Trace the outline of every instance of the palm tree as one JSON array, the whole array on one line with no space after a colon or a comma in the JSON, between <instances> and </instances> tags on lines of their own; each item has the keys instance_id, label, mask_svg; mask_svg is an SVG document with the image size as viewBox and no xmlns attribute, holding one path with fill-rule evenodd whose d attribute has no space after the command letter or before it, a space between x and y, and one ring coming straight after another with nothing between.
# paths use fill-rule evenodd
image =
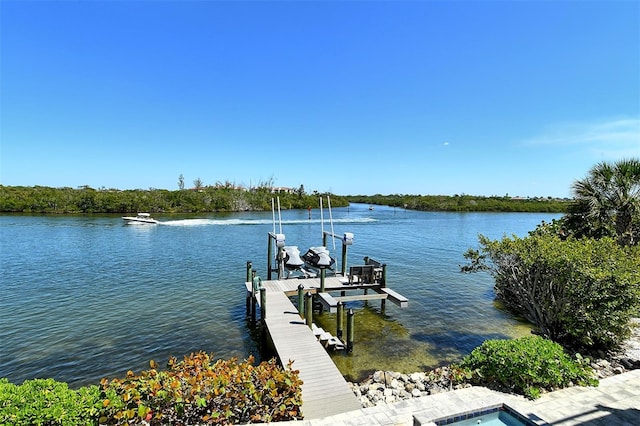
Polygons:
<instances>
[{"instance_id":1,"label":"palm tree","mask_svg":"<svg viewBox=\"0 0 640 426\"><path fill-rule=\"evenodd\" d=\"M575 199L574 203L570 209L567 220L576 233L597 238L606 235L615 235L621 245L633 245L639 242L640 236L635 228L640 221L640 158L622 159L614 164L603 162L597 164L591 168L587 177L574 183L572 187Z\"/></svg>"}]
</instances>

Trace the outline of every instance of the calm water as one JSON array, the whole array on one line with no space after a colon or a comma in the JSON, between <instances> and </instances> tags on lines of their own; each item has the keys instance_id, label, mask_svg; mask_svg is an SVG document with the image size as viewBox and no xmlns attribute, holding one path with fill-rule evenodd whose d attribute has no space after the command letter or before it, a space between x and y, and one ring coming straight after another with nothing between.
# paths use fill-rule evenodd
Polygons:
<instances>
[{"instance_id":1,"label":"calm water","mask_svg":"<svg viewBox=\"0 0 640 426\"><path fill-rule=\"evenodd\" d=\"M267 233L273 230L272 212L157 217L165 223L155 226L124 226L120 217L54 216L0 216L0 375L16 383L36 377L52 377L76 386L98 382L103 377L121 377L129 370L146 370L151 358L162 364L171 356L179 357L201 349L222 358L259 356L259 350L246 324L243 288L248 259L260 275L266 280ZM458 359L487 338L519 336L528 332L528 327L494 306L491 276L484 274L463 274L458 271L467 247L477 247L478 233L497 239L506 234L524 235L542 221L560 217L554 214L500 213L440 213L407 211L400 209L354 205L332 211L334 233L354 232L355 244L349 247L349 264L361 264L365 255L388 264L388 285L410 299L409 308L401 309L388 302L386 312L379 312L379 303L349 305L357 309L355 355L335 354L334 360L344 374L354 380L377 368L410 372ZM282 211L282 226L288 243L303 249L321 244L321 224L317 208L309 221L307 211ZM326 313L318 320L329 329L336 319ZM328 245L333 254L340 253L340 241ZM324 229L330 231L329 214L326 209Z\"/></svg>"}]
</instances>

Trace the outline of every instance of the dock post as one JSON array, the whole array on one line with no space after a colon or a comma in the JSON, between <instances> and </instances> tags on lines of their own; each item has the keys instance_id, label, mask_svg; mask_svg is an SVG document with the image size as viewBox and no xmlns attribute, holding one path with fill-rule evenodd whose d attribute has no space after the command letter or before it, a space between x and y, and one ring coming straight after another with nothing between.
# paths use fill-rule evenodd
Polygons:
<instances>
[{"instance_id":1,"label":"dock post","mask_svg":"<svg viewBox=\"0 0 640 426\"><path fill-rule=\"evenodd\" d=\"M266 309L266 286L265 288L262 284L260 287L260 297L261 321L264 323L266 320L266 314L267 316Z\"/></svg>"},{"instance_id":2,"label":"dock post","mask_svg":"<svg viewBox=\"0 0 640 426\"><path fill-rule=\"evenodd\" d=\"M298 288L298 311L300 316L304 318L305 308L305 304L304 285L299 283Z\"/></svg>"},{"instance_id":3,"label":"dock post","mask_svg":"<svg viewBox=\"0 0 640 426\"><path fill-rule=\"evenodd\" d=\"M267 275L267 280L271 280L272 278L272 263L271 265L272 259L272 247L271 236L269 233L268 238L268 243L267 258L268 256L267 263L268 272Z\"/></svg>"},{"instance_id":4,"label":"dock post","mask_svg":"<svg viewBox=\"0 0 640 426\"><path fill-rule=\"evenodd\" d=\"M324 268L323 267L320 271L320 292L325 292L325 283L326 269Z\"/></svg>"},{"instance_id":5,"label":"dock post","mask_svg":"<svg viewBox=\"0 0 640 426\"><path fill-rule=\"evenodd\" d=\"M337 318L336 316L337 324L337 329L336 334L338 339L342 340L344 327L344 304L342 301L338 301L337 306Z\"/></svg>"},{"instance_id":6,"label":"dock post","mask_svg":"<svg viewBox=\"0 0 640 426\"><path fill-rule=\"evenodd\" d=\"M382 275L381 279L382 283L382 287L386 287L387 268L387 267L386 263L385 265L384 263L382 266Z\"/></svg>"},{"instance_id":7,"label":"dock post","mask_svg":"<svg viewBox=\"0 0 640 426\"><path fill-rule=\"evenodd\" d=\"M252 298L251 307L251 319L253 324L257 323L256 322L257 310L256 303L257 305L256 297L256 293L261 282L260 278L256 274L255 269L252 273L252 287L251 300Z\"/></svg>"},{"instance_id":8,"label":"dock post","mask_svg":"<svg viewBox=\"0 0 640 426\"><path fill-rule=\"evenodd\" d=\"M342 259L341 272L342 276L346 276L347 266L347 244L343 243L345 242L343 240L342 249Z\"/></svg>"},{"instance_id":9,"label":"dock post","mask_svg":"<svg viewBox=\"0 0 640 426\"><path fill-rule=\"evenodd\" d=\"M313 304L313 295L310 291L306 293L305 298L305 322L308 326L308 327L312 329Z\"/></svg>"},{"instance_id":10,"label":"dock post","mask_svg":"<svg viewBox=\"0 0 640 426\"><path fill-rule=\"evenodd\" d=\"M247 291L246 294L246 316L248 317L250 316L251 308L251 292ZM246 277L246 282L251 282L252 280L252 262L248 260L247 264Z\"/></svg>"},{"instance_id":11,"label":"dock post","mask_svg":"<svg viewBox=\"0 0 640 426\"><path fill-rule=\"evenodd\" d=\"M349 309L347 313L347 343L346 347L347 353L353 353L354 337L354 314L353 309Z\"/></svg>"}]
</instances>

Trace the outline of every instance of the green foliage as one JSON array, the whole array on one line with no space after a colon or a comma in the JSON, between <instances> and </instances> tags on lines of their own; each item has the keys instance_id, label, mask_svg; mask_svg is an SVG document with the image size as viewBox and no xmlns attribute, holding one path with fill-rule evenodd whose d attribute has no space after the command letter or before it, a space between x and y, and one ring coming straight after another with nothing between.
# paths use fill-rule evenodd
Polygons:
<instances>
[{"instance_id":1,"label":"green foliage","mask_svg":"<svg viewBox=\"0 0 640 426\"><path fill-rule=\"evenodd\" d=\"M595 378L587 360L579 356L573 359L566 354L560 345L539 336L530 336L513 340L488 340L474 350L467 356L463 360L459 367L468 371L472 382L483 385L497 385L512 392L522 394L529 398L534 399L540 396L541 392L577 385L584 386L597 386L598 382Z\"/></svg>"},{"instance_id":2,"label":"green foliage","mask_svg":"<svg viewBox=\"0 0 640 426\"><path fill-rule=\"evenodd\" d=\"M253 422L270 422L301 419L301 383L297 370L293 370L290 362L286 368L279 367L274 360L253 366L253 357L239 364L236 359L214 361L211 356L203 352L185 356L183 362L171 357L166 370L159 371L155 362L151 361L151 369L138 375L130 371L124 379L103 380L100 387L92 386L72 390L64 383L49 379L26 380L22 385L11 384L7 379L0 379L0 424L19 426L59 426L148 424L152 425L221 424L233 424Z\"/></svg>"},{"instance_id":3,"label":"green foliage","mask_svg":"<svg viewBox=\"0 0 640 426\"><path fill-rule=\"evenodd\" d=\"M488 268L495 278L495 292L504 304L536 325L544 335L556 341L579 348L612 349L628 336L630 319L637 311L640 304L640 247L619 246L612 238L574 240L570 238L563 240L552 232L543 232L539 229L523 239L516 237L493 241L481 236L480 242L483 248L479 251L470 250L465 256L471 260L471 265L464 267L467 271Z\"/></svg>"},{"instance_id":4,"label":"green foliage","mask_svg":"<svg viewBox=\"0 0 640 426\"><path fill-rule=\"evenodd\" d=\"M570 208L566 217L566 225L569 231L577 237L585 237L599 238L605 236L616 237L620 245L635 245L640 243L640 159L635 158L621 160L614 163L601 162L592 167L585 178L574 182L572 187L575 199Z\"/></svg>"},{"instance_id":5,"label":"green foliage","mask_svg":"<svg viewBox=\"0 0 640 426\"><path fill-rule=\"evenodd\" d=\"M211 356L202 351L185 357L181 362L172 357L169 361L167 370L159 371L155 363L151 361L151 369L138 375L130 372L125 379L103 380L102 385L103 410L99 423L123 425L144 420L153 425L172 424L233 424L251 422L267 422L289 420L301 418L301 383L296 370L292 370L291 363L284 369L276 365L275 360L254 366L252 357L241 364L234 359L213 361Z\"/></svg>"},{"instance_id":6,"label":"green foliage","mask_svg":"<svg viewBox=\"0 0 640 426\"><path fill-rule=\"evenodd\" d=\"M422 211L489 212L565 212L570 201L552 198L515 198L507 196L494 196L490 197L463 195L443 196L428 195L426 196L414 195L378 195L371 196L348 196L347 199L352 202L390 206Z\"/></svg>"},{"instance_id":7,"label":"green foliage","mask_svg":"<svg viewBox=\"0 0 640 426\"><path fill-rule=\"evenodd\" d=\"M52 379L43 379L27 380L21 385L10 384L7 379L0 379L0 424L19 426L43 426L56 425L65 426L98 425L98 414L101 407L100 391L97 386L84 387L77 390L69 389L66 383L56 381Z\"/></svg>"},{"instance_id":8,"label":"green foliage","mask_svg":"<svg viewBox=\"0 0 640 426\"><path fill-rule=\"evenodd\" d=\"M270 210L272 197L279 197L281 209L298 209L317 208L319 204L318 199L321 194L306 195L299 190L292 193L272 193L269 188L257 188L246 190L228 183L214 186L204 186L197 189L172 191L159 189L140 190L95 189L88 187L74 188L54 188L38 186L30 187L0 186L0 213L124 213L139 212L162 213L195 213L227 211ZM348 206L347 198L331 195L332 207Z\"/></svg>"}]
</instances>

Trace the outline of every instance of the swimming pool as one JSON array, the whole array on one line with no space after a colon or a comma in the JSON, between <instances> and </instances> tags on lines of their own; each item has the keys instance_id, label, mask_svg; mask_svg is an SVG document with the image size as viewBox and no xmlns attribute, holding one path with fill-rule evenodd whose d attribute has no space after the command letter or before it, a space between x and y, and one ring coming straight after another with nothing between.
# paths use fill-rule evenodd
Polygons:
<instances>
[{"instance_id":1,"label":"swimming pool","mask_svg":"<svg viewBox=\"0 0 640 426\"><path fill-rule=\"evenodd\" d=\"M500 405L468 413L451 416L435 420L434 423L438 426L448 425L457 426L476 426L480 425L485 426L539 426L539 424L528 419L506 405L502 404Z\"/></svg>"}]
</instances>

